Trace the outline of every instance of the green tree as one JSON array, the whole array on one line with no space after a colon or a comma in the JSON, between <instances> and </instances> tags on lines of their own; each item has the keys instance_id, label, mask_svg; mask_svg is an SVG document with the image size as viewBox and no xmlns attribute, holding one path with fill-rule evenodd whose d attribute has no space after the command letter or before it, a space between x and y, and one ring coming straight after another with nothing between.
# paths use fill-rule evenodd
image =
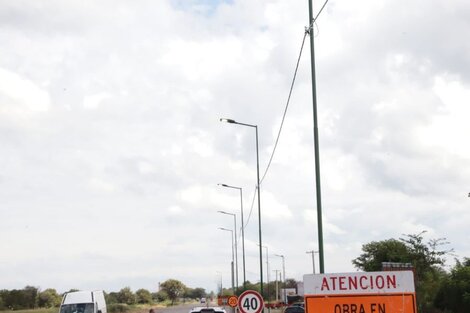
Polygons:
<instances>
[{"instance_id":1,"label":"green tree","mask_svg":"<svg viewBox=\"0 0 470 313\"><path fill-rule=\"evenodd\" d=\"M4 310L7 308L4 306L3 297L3 290L1 290L0 293L0 310Z\"/></svg>"},{"instance_id":2,"label":"green tree","mask_svg":"<svg viewBox=\"0 0 470 313\"><path fill-rule=\"evenodd\" d=\"M297 291L297 286L298 282L295 279L291 278L287 278L285 282L285 288L295 288Z\"/></svg>"},{"instance_id":3,"label":"green tree","mask_svg":"<svg viewBox=\"0 0 470 313\"><path fill-rule=\"evenodd\" d=\"M463 263L457 261L448 278L443 282L438 291L434 302L437 307L443 310L447 310L454 313L466 313L470 312L470 258L465 258Z\"/></svg>"},{"instance_id":4,"label":"green tree","mask_svg":"<svg viewBox=\"0 0 470 313\"><path fill-rule=\"evenodd\" d=\"M169 298L172 302L172 306L178 298L183 295L184 292L186 287L181 281L174 279L169 279L164 282L160 284L160 288L165 291L168 295Z\"/></svg>"},{"instance_id":5,"label":"green tree","mask_svg":"<svg viewBox=\"0 0 470 313\"><path fill-rule=\"evenodd\" d=\"M140 289L136 291L136 297L137 303L141 304L152 303L152 296L150 292L148 290L144 289Z\"/></svg>"},{"instance_id":6,"label":"green tree","mask_svg":"<svg viewBox=\"0 0 470 313\"><path fill-rule=\"evenodd\" d=\"M401 241L394 239L389 239L387 240L370 242L362 246L363 253L357 258L351 261L356 268L367 272L372 271L378 271L382 270L382 262L394 262L409 263L411 260L411 253L406 245Z\"/></svg>"},{"instance_id":7,"label":"green tree","mask_svg":"<svg viewBox=\"0 0 470 313\"><path fill-rule=\"evenodd\" d=\"M415 278L418 309L422 311L430 311L434 307L433 303L441 281L445 276L442 267L444 264L444 256L453 250L439 250L441 246L448 244L444 238L434 239L424 242L423 235L426 231L416 234L406 235L398 240L392 239L365 244L362 248L363 252L360 256L352 261L356 268L366 271L378 271L382 270L382 262L388 262L411 263L415 273Z\"/></svg>"},{"instance_id":8,"label":"green tree","mask_svg":"<svg viewBox=\"0 0 470 313\"><path fill-rule=\"evenodd\" d=\"M42 308L48 308L57 307L60 305L61 301L61 297L57 292L55 289L47 289L38 293L37 302L38 306Z\"/></svg>"},{"instance_id":9,"label":"green tree","mask_svg":"<svg viewBox=\"0 0 470 313\"><path fill-rule=\"evenodd\" d=\"M186 288L185 292L184 293L184 297L192 299L199 299L205 297L206 297L206 292L204 288L200 288Z\"/></svg>"},{"instance_id":10,"label":"green tree","mask_svg":"<svg viewBox=\"0 0 470 313\"><path fill-rule=\"evenodd\" d=\"M236 293L238 296L243 292L247 290L254 290L260 292L260 285L259 283L255 284L256 283L251 283L251 282L247 280L245 283L245 287L241 286L237 291ZM218 292L220 295L220 288Z\"/></svg>"},{"instance_id":11,"label":"green tree","mask_svg":"<svg viewBox=\"0 0 470 313\"><path fill-rule=\"evenodd\" d=\"M32 309L36 307L36 300L38 292L38 288L30 286L26 286L23 290L6 290L2 291L1 296L2 298L3 306L14 310L23 309Z\"/></svg>"},{"instance_id":12,"label":"green tree","mask_svg":"<svg viewBox=\"0 0 470 313\"><path fill-rule=\"evenodd\" d=\"M264 286L265 290L265 294L264 295L266 303L267 301L271 302L276 300L276 283L275 281L271 281ZM278 288L280 288L280 284L278 281Z\"/></svg>"},{"instance_id":13,"label":"green tree","mask_svg":"<svg viewBox=\"0 0 470 313\"><path fill-rule=\"evenodd\" d=\"M422 233L405 235L406 238L399 238L406 245L410 252L410 258L419 282L425 274L427 272L434 267L444 265L445 261L444 257L454 250L450 249L446 250L439 250L438 247L449 244L448 243L445 238L432 239L425 243L424 241L423 234L427 232L425 231L420 232Z\"/></svg>"},{"instance_id":14,"label":"green tree","mask_svg":"<svg viewBox=\"0 0 470 313\"><path fill-rule=\"evenodd\" d=\"M119 303L122 303L130 305L131 304L135 304L136 302L136 298L134 294L131 290L130 287L125 287L120 290L117 295L117 299Z\"/></svg>"},{"instance_id":15,"label":"green tree","mask_svg":"<svg viewBox=\"0 0 470 313\"><path fill-rule=\"evenodd\" d=\"M28 308L32 309L36 307L37 305L36 303L38 292L39 291L37 287L30 286L26 286L23 290L24 296L24 303Z\"/></svg>"},{"instance_id":16,"label":"green tree","mask_svg":"<svg viewBox=\"0 0 470 313\"><path fill-rule=\"evenodd\" d=\"M111 292L108 294L107 292L105 295L105 299L107 304L112 304L119 303L118 297L118 293L116 292Z\"/></svg>"},{"instance_id":17,"label":"green tree","mask_svg":"<svg viewBox=\"0 0 470 313\"><path fill-rule=\"evenodd\" d=\"M154 300L158 302L162 302L165 301L169 299L169 297L166 291L165 290L161 290L157 292L152 294L153 301Z\"/></svg>"}]
</instances>

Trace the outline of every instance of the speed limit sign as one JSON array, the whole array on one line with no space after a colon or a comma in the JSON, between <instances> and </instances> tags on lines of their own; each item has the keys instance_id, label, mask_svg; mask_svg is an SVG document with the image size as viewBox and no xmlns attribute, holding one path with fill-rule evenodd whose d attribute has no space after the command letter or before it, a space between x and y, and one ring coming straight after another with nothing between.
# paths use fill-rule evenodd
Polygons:
<instances>
[{"instance_id":1,"label":"speed limit sign","mask_svg":"<svg viewBox=\"0 0 470 313\"><path fill-rule=\"evenodd\" d=\"M241 313L261 313L264 307L264 301L262 297L257 291L251 290L247 290L240 295L238 299L238 307Z\"/></svg>"}]
</instances>

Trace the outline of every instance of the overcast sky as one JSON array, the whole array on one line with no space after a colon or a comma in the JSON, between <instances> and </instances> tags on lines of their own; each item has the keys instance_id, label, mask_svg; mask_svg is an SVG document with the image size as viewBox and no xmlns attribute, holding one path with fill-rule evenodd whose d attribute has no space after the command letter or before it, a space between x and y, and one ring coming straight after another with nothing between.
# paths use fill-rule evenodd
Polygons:
<instances>
[{"instance_id":1,"label":"overcast sky","mask_svg":"<svg viewBox=\"0 0 470 313\"><path fill-rule=\"evenodd\" d=\"M241 226L239 191L216 186L219 182L243 188L247 280L259 281L258 224L256 200L250 215L256 183L255 129L218 122L222 116L258 126L260 170L263 175L274 145L308 18L308 0L262 0L42 1L1 0L0 7L0 289L19 289L29 285L66 291L71 288L116 291L126 286L156 291L159 282L175 277L189 286L215 290L221 275L225 287L230 285L231 238L218 227L233 228L233 219L216 211L235 212ZM315 43L325 255L326 272L355 272L351 260L360 255L362 244L427 231L425 239L446 237L457 258L470 257L470 103L470 2L463 0L435 1L421 0L330 0L315 26ZM285 255L287 277L299 280L313 269L307 250L318 249L316 214L310 50L307 40L278 148L261 188L262 242L269 248L270 277L283 266L277 254ZM316 13L324 2L313 1ZM239 242L240 284L242 251Z\"/></svg>"}]
</instances>

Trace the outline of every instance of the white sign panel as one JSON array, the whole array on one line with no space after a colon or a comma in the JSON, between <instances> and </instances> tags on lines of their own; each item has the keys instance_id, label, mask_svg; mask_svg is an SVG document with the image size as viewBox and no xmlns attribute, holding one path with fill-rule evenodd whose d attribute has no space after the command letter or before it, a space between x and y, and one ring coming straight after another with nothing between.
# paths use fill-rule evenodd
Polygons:
<instances>
[{"instance_id":1,"label":"white sign panel","mask_svg":"<svg viewBox=\"0 0 470 313\"><path fill-rule=\"evenodd\" d=\"M346 273L318 274L310 274L304 275L304 285L305 295L333 295L356 294L370 294L393 293L415 293L413 271L384 271L382 272L368 272Z\"/></svg>"}]
</instances>

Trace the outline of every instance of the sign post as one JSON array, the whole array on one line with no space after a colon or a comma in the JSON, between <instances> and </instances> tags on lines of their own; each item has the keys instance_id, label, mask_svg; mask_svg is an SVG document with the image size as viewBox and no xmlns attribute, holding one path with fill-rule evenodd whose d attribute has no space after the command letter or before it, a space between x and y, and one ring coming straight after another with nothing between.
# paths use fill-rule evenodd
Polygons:
<instances>
[{"instance_id":1,"label":"sign post","mask_svg":"<svg viewBox=\"0 0 470 313\"><path fill-rule=\"evenodd\" d=\"M257 291L251 290L246 290L239 296L238 301L238 307L241 313L259 313L263 311L264 307L264 301L262 297Z\"/></svg>"},{"instance_id":2,"label":"sign post","mask_svg":"<svg viewBox=\"0 0 470 313\"><path fill-rule=\"evenodd\" d=\"M416 300L413 271L386 271L384 272L366 272L344 273L310 275L304 275L305 301L306 313L396 313L403 312L416 313Z\"/></svg>"}]
</instances>

